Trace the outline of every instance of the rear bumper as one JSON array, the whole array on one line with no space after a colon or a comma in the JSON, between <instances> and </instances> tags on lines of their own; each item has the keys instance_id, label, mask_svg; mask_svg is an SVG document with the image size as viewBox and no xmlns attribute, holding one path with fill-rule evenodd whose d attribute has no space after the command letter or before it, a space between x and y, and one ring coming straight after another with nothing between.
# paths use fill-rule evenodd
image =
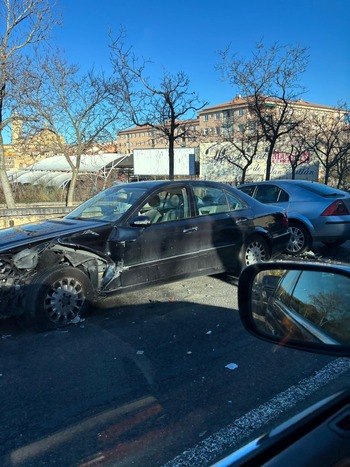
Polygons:
<instances>
[{"instance_id":1,"label":"rear bumper","mask_svg":"<svg viewBox=\"0 0 350 467\"><path fill-rule=\"evenodd\" d=\"M337 218L326 217L323 221L314 222L313 224L314 230L312 236L314 241L327 241L329 242L343 240L350 240L350 220L339 217ZM349 216L343 216L348 218Z\"/></svg>"}]
</instances>

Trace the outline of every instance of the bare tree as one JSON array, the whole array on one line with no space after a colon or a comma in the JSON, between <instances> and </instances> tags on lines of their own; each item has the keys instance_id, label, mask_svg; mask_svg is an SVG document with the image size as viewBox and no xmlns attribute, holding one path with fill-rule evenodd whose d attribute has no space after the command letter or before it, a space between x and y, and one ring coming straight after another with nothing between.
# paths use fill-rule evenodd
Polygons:
<instances>
[{"instance_id":1,"label":"bare tree","mask_svg":"<svg viewBox=\"0 0 350 467\"><path fill-rule=\"evenodd\" d=\"M222 61L218 68L221 72L224 79L237 88L239 93L246 97L249 111L255 114L268 145L266 165L266 180L270 179L272 157L277 141L286 134L292 131L302 123L304 117L297 112L294 104L306 90L299 84L299 76L305 71L309 60L306 49L301 47L281 46L276 44L269 48L259 41L250 59L240 59L235 56L231 57L229 47L220 53Z\"/></svg>"},{"instance_id":2,"label":"bare tree","mask_svg":"<svg viewBox=\"0 0 350 467\"><path fill-rule=\"evenodd\" d=\"M307 123L307 120L305 120L303 125L300 125L292 131L285 135L282 139L283 143L283 147L287 155L287 159L290 165L291 169L291 178L295 179L297 169L306 164L311 162L311 153L313 146L310 142L309 138L310 132L310 127Z\"/></svg>"},{"instance_id":3,"label":"bare tree","mask_svg":"<svg viewBox=\"0 0 350 467\"><path fill-rule=\"evenodd\" d=\"M337 185L336 183L337 188L342 189L348 191L350 190L350 143L348 149L344 154L339 160L335 168L331 171L331 175L333 179L337 180ZM350 135L347 136L350 137Z\"/></svg>"},{"instance_id":4,"label":"bare tree","mask_svg":"<svg viewBox=\"0 0 350 467\"><path fill-rule=\"evenodd\" d=\"M241 122L238 125L238 131L225 131L222 137L222 141L217 143L214 148L214 160L221 162L225 161L230 164L231 164L241 172L240 183L244 183L245 181L247 171L254 161L261 150L261 143L263 136L256 121L251 119L241 118Z\"/></svg>"},{"instance_id":5,"label":"bare tree","mask_svg":"<svg viewBox=\"0 0 350 467\"><path fill-rule=\"evenodd\" d=\"M131 48L126 49L123 40L125 36L122 31L118 38L111 41L111 59L118 82L123 84L124 100L127 104L127 114L132 123L137 126L148 126L154 129L156 139L166 141L169 149L169 179L174 179L174 155L175 141L186 139L192 135L192 124L190 120L194 118L197 112L207 105L207 102L201 102L197 94L189 90L190 80L183 71L172 74L163 69L163 73L158 85L152 84L150 78L145 75L146 60L139 61L132 52Z\"/></svg>"},{"instance_id":6,"label":"bare tree","mask_svg":"<svg viewBox=\"0 0 350 467\"><path fill-rule=\"evenodd\" d=\"M344 109L339 108L328 114L314 114L313 119L312 132L310 136L310 142L317 157L324 170L324 184L328 185L330 178L331 172L338 169L344 168L345 160L344 158L348 157L350 149L350 128L346 118L348 112Z\"/></svg>"},{"instance_id":7,"label":"bare tree","mask_svg":"<svg viewBox=\"0 0 350 467\"><path fill-rule=\"evenodd\" d=\"M57 22L52 15L53 9L54 1L46 0L0 0L0 179L8 209L15 207L15 202L10 184L6 172L6 163L4 151L4 131L15 119L21 116L15 114L15 109L17 109L17 96L14 91L13 85L24 79L19 72L22 52L31 45L46 40L50 30Z\"/></svg>"},{"instance_id":8,"label":"bare tree","mask_svg":"<svg viewBox=\"0 0 350 467\"><path fill-rule=\"evenodd\" d=\"M24 66L23 73L27 73L26 82L32 82L32 86L22 89L22 96L23 106L37 113L40 117L39 123L41 127L51 131L52 136L50 145L56 154L64 154L72 171L67 198L67 206L73 205L74 197L74 191L81 163L82 154L92 154L99 151L102 144L112 141L116 132L116 123L121 110L116 105L116 83L107 78L103 73L92 70L82 74L76 65L69 65L62 57L59 52L51 53L43 57L37 56L36 67L32 66L26 71ZM33 133L33 125L27 125L27 134Z\"/></svg>"},{"instance_id":9,"label":"bare tree","mask_svg":"<svg viewBox=\"0 0 350 467\"><path fill-rule=\"evenodd\" d=\"M310 320L318 326L322 328L323 327L332 320L332 316L336 312L342 308L343 302L342 298L338 294L334 293L321 292L317 294L310 294L311 302L314 307L315 311L310 315L312 316L307 316Z\"/></svg>"}]
</instances>

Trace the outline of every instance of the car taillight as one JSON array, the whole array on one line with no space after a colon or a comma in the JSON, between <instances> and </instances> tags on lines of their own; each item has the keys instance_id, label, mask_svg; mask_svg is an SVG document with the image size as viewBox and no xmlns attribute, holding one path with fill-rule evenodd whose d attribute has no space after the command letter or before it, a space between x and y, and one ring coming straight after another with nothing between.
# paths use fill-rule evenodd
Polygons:
<instances>
[{"instance_id":1,"label":"car taillight","mask_svg":"<svg viewBox=\"0 0 350 467\"><path fill-rule=\"evenodd\" d=\"M329 206L325 209L321 215L322 216L333 216L346 215L350 214L349 210L348 209L342 200L336 200Z\"/></svg>"},{"instance_id":2,"label":"car taillight","mask_svg":"<svg viewBox=\"0 0 350 467\"><path fill-rule=\"evenodd\" d=\"M287 227L288 227L288 218L287 213L284 213L282 224Z\"/></svg>"}]
</instances>

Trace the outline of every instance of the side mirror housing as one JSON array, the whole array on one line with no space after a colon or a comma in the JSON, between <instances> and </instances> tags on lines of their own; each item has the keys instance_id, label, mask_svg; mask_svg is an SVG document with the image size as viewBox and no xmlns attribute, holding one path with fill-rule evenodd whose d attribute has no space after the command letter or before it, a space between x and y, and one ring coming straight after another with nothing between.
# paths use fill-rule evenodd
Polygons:
<instances>
[{"instance_id":1,"label":"side mirror housing","mask_svg":"<svg viewBox=\"0 0 350 467\"><path fill-rule=\"evenodd\" d=\"M239 311L241 320L244 326L251 334L262 339L276 344L318 353L341 356L350 356L350 267L345 266L317 263L279 262L259 263L249 266L243 270L239 278L238 295Z\"/></svg>"}]
</instances>

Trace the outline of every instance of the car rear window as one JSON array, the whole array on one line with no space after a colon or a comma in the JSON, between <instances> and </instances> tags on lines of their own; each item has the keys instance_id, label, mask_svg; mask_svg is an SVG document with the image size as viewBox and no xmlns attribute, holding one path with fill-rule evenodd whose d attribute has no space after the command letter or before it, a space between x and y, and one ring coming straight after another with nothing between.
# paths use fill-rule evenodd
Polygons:
<instances>
[{"instance_id":1,"label":"car rear window","mask_svg":"<svg viewBox=\"0 0 350 467\"><path fill-rule=\"evenodd\" d=\"M296 183L295 185L299 186L304 189L311 192L319 195L325 197L334 197L345 196L346 194L340 190L331 187L326 185L318 184L308 184Z\"/></svg>"}]
</instances>

